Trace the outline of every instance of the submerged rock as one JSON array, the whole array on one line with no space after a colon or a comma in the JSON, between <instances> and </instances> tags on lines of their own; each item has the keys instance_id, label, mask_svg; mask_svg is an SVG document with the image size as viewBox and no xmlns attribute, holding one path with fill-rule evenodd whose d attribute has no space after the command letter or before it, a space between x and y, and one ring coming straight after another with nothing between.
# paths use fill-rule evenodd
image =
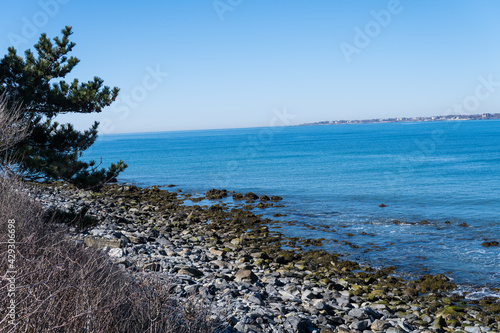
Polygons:
<instances>
[{"instance_id":1,"label":"submerged rock","mask_svg":"<svg viewBox=\"0 0 500 333\"><path fill-rule=\"evenodd\" d=\"M489 247L498 246L499 244L499 242L495 241L486 241L488 242L484 242L480 244L485 247Z\"/></svg>"},{"instance_id":2,"label":"submerged rock","mask_svg":"<svg viewBox=\"0 0 500 333\"><path fill-rule=\"evenodd\" d=\"M272 199L270 200L274 202L281 201L283 198L279 196L271 196L270 199Z\"/></svg>"}]
</instances>

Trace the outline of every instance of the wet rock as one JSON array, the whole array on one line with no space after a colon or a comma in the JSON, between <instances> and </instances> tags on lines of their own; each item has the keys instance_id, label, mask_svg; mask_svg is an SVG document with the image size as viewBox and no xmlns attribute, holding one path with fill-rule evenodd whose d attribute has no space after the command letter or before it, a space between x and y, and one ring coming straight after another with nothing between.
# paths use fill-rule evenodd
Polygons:
<instances>
[{"instance_id":1,"label":"wet rock","mask_svg":"<svg viewBox=\"0 0 500 333\"><path fill-rule=\"evenodd\" d=\"M212 200L221 199L228 196L227 191L228 190L222 189L224 190L212 189L208 191L207 191L205 195L207 199Z\"/></svg>"},{"instance_id":2,"label":"wet rock","mask_svg":"<svg viewBox=\"0 0 500 333\"><path fill-rule=\"evenodd\" d=\"M279 196L272 196L270 197L271 201L276 202L281 201L283 198Z\"/></svg>"},{"instance_id":3,"label":"wet rock","mask_svg":"<svg viewBox=\"0 0 500 333\"><path fill-rule=\"evenodd\" d=\"M383 208L388 206L386 205L382 203L382 204L379 205L379 207Z\"/></svg>"},{"instance_id":4,"label":"wet rock","mask_svg":"<svg viewBox=\"0 0 500 333\"><path fill-rule=\"evenodd\" d=\"M240 193L234 193L232 196L233 199L236 200L244 200L244 198L242 194Z\"/></svg>"},{"instance_id":5,"label":"wet rock","mask_svg":"<svg viewBox=\"0 0 500 333\"><path fill-rule=\"evenodd\" d=\"M499 244L499 242L495 241L489 241L481 243L482 246L487 247L491 247L498 246Z\"/></svg>"},{"instance_id":6,"label":"wet rock","mask_svg":"<svg viewBox=\"0 0 500 333\"><path fill-rule=\"evenodd\" d=\"M256 200L260 198L255 194L256 193L251 192L247 192L244 196L244 199L247 200Z\"/></svg>"}]
</instances>

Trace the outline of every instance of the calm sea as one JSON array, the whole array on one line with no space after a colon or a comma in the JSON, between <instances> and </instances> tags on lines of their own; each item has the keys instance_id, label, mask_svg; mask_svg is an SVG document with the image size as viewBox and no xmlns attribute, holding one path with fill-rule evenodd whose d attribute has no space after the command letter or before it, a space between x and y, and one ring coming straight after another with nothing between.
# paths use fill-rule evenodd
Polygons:
<instances>
[{"instance_id":1,"label":"calm sea","mask_svg":"<svg viewBox=\"0 0 500 333\"><path fill-rule=\"evenodd\" d=\"M278 212L287 215L276 219L296 222L293 226L281 229L286 235L326 238L325 249L346 254L346 258L377 266L396 266L402 274L445 273L459 283L479 286L500 287L500 247L485 247L480 244L486 241L500 241L500 121L455 121L449 122L402 123L236 129L109 135L103 135L85 157L103 159L104 164L122 159L130 165L118 180L144 186L175 184L185 193L200 194L212 188L224 188L232 191L282 196L285 207L254 211L269 216Z\"/></svg>"}]
</instances>

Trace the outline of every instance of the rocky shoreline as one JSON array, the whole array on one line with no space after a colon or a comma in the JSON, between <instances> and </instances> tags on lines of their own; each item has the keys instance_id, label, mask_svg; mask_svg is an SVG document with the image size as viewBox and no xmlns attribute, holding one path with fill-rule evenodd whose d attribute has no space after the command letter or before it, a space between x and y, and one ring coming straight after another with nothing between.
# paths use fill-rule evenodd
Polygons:
<instances>
[{"instance_id":1,"label":"rocky shoreline","mask_svg":"<svg viewBox=\"0 0 500 333\"><path fill-rule=\"evenodd\" d=\"M303 250L300 245L314 245L319 241L312 239L298 239L291 242L269 226L277 221L262 218L243 208L230 208L214 201L212 206L187 206L182 203L190 197L154 187L142 188L130 185L107 185L99 192L82 191L67 185L57 183L32 185L30 190L48 211L76 213L85 216L80 225L70 228L71 236L90 247L104 249L114 263L135 274L155 274L165 280L174 281L174 294L181 299L194 295L203 299L226 325L225 332L447 332L500 332L500 304L497 299L488 298L471 301L450 292L456 287L445 275L426 275L415 281L408 281L392 276L392 269L376 270L348 261L343 261L338 255L315 249ZM260 197L248 194L234 194L235 198L255 202L262 206L268 205L268 201L280 201L280 197ZM212 190L206 193L207 199L219 199L228 195L226 190Z\"/></svg>"}]
</instances>

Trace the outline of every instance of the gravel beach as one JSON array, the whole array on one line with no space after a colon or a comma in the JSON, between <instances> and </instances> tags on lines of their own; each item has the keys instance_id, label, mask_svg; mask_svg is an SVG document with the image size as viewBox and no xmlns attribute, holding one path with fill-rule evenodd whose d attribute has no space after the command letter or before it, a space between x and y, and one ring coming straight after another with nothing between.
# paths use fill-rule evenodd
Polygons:
<instances>
[{"instance_id":1,"label":"gravel beach","mask_svg":"<svg viewBox=\"0 0 500 333\"><path fill-rule=\"evenodd\" d=\"M500 304L498 299L489 298L471 301L451 292L457 287L444 275L426 275L415 281L409 281L394 277L392 268L379 270L342 260L341 256L316 249L312 246L305 249L300 245L314 245L318 240L301 239L295 241L295 247L283 247L284 242L290 242L269 226L277 221L266 220L245 209L224 206L216 202L210 206L188 206L183 204L184 197L181 193L162 190L157 187L141 188L131 185L107 185L99 192L83 191L66 184L52 184L32 185L29 190L48 211L56 210L70 212L85 209L89 225L69 228L70 235L78 242L107 252L111 261L134 274L153 274L173 284L173 291L178 298L198 297L224 325L221 331L228 332L449 332L500 332ZM232 195L226 191L212 190L205 195L210 200ZM259 202L256 198L245 194L235 194L235 198ZM280 197L268 197L269 200L280 201Z\"/></svg>"}]
</instances>

